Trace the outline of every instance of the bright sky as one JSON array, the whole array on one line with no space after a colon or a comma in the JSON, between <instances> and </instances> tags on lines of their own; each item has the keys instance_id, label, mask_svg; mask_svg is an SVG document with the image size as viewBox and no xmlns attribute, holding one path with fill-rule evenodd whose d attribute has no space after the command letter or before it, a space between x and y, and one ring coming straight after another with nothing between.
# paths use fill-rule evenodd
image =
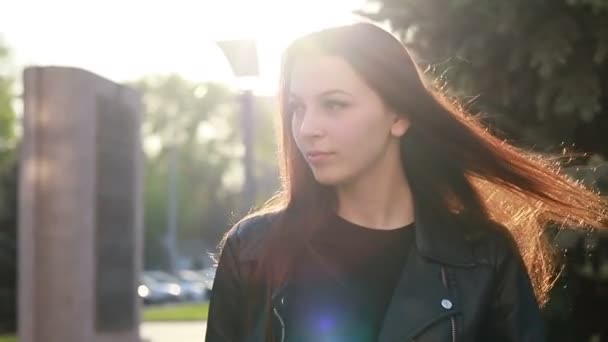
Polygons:
<instances>
[{"instance_id":1,"label":"bright sky","mask_svg":"<svg viewBox=\"0 0 608 342\"><path fill-rule=\"evenodd\" d=\"M258 44L261 78L255 89L261 93L272 94L276 88L281 52L289 41L301 34L324 27L352 22L355 17L350 12L365 5L364 0L148 0L15 0L2 2L3 13L0 33L11 48L17 65L57 65L81 67L116 81L132 80L147 74L176 72L194 81L216 80L226 82L234 82L228 63L214 41L220 40L254 38Z\"/></svg>"}]
</instances>

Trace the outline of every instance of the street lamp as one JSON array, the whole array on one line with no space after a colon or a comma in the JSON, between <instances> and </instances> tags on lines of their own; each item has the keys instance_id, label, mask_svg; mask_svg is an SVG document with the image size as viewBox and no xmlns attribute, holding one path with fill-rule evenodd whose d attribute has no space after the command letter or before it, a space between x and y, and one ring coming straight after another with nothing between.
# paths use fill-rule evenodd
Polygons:
<instances>
[{"instance_id":1,"label":"street lamp","mask_svg":"<svg viewBox=\"0 0 608 342\"><path fill-rule=\"evenodd\" d=\"M242 193L241 211L244 213L255 203L256 193L256 188L253 170L254 164L254 151L253 147L254 127L254 122L253 118L254 112L254 98L251 89L242 89L240 94L241 124L243 135L242 140L244 147L243 165L244 171L244 179ZM257 50L255 40L230 40L216 42L223 52L231 67L233 74L237 77L255 77L259 76Z\"/></svg>"},{"instance_id":2,"label":"street lamp","mask_svg":"<svg viewBox=\"0 0 608 342\"><path fill-rule=\"evenodd\" d=\"M253 171L254 162L253 149L253 128L254 98L251 89L242 89L239 97L241 112L241 122L243 135L244 153L243 159L244 173L244 180L242 192L242 208L238 208L245 213L255 202L256 192L255 181ZM168 180L167 231L164 241L169 255L171 271L175 273L179 269L178 260L179 256L177 240L178 220L178 166L179 158L176 146L171 146L168 152ZM259 75L256 45L254 40L231 40L217 42L231 66L233 74L237 77L256 77Z\"/></svg>"}]
</instances>

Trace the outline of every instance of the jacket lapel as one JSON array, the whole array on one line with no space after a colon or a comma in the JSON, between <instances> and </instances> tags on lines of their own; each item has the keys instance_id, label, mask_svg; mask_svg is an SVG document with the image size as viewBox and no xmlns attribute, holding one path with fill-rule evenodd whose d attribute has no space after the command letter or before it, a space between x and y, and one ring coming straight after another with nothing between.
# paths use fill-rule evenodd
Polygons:
<instances>
[{"instance_id":1,"label":"jacket lapel","mask_svg":"<svg viewBox=\"0 0 608 342\"><path fill-rule=\"evenodd\" d=\"M441 280L441 265L423 259L413 248L407 260L386 313L382 328L378 337L378 342L401 341L409 341L437 321L460 312L462 308L460 304L443 284ZM445 304L450 303L451 307Z\"/></svg>"},{"instance_id":2,"label":"jacket lapel","mask_svg":"<svg viewBox=\"0 0 608 342\"><path fill-rule=\"evenodd\" d=\"M418 207L415 214L416 220L415 230L416 238L415 248L410 251L388 307L378 341L382 342L411 340L437 321L461 312L461 304L454 295L442 282L441 267L445 265L456 267L471 267L476 264L471 247L467 240L467 227L459 223L459 217L454 217L449 223L441 224L436 217ZM447 299L449 305L445 305Z\"/></svg>"}]
</instances>

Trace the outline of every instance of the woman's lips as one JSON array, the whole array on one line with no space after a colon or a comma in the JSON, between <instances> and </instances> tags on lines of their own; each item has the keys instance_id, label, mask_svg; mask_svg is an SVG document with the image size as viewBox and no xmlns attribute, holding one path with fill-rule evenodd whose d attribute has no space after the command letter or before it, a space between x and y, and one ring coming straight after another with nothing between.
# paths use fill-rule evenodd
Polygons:
<instances>
[{"instance_id":1,"label":"woman's lips","mask_svg":"<svg viewBox=\"0 0 608 342\"><path fill-rule=\"evenodd\" d=\"M335 153L331 152L312 151L306 153L306 157L308 161L312 164L321 164L326 162L332 158Z\"/></svg>"}]
</instances>

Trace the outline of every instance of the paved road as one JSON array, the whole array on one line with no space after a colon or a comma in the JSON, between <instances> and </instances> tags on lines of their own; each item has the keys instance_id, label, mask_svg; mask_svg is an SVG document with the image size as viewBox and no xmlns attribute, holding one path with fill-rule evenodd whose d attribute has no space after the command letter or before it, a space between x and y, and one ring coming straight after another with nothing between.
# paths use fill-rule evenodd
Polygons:
<instances>
[{"instance_id":1,"label":"paved road","mask_svg":"<svg viewBox=\"0 0 608 342\"><path fill-rule=\"evenodd\" d=\"M206 322L145 322L141 324L140 333L142 341L155 342L203 342L205 334Z\"/></svg>"}]
</instances>

